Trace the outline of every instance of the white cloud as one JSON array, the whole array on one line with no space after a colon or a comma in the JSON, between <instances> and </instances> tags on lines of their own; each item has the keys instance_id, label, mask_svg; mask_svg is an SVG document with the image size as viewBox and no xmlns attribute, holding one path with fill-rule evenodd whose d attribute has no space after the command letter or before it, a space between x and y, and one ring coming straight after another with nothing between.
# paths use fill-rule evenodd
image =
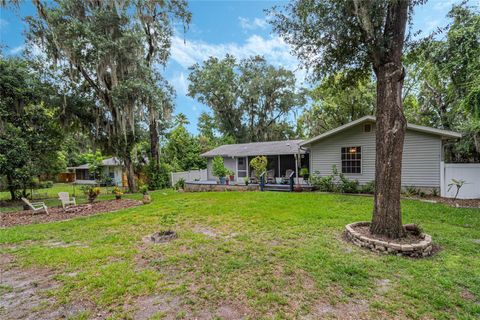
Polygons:
<instances>
[{"instance_id":1,"label":"white cloud","mask_svg":"<svg viewBox=\"0 0 480 320\"><path fill-rule=\"evenodd\" d=\"M200 63L212 56L222 58L228 53L239 59L243 59L255 55L261 55L265 57L268 62L276 66L282 66L295 72L297 78L301 83L305 78L306 74L304 70L299 68L298 60L290 54L291 48L280 37L276 36L267 38L257 35L251 35L243 44L235 43L229 43L213 44L202 41L191 41L185 40L179 37L172 38L172 59L186 69L196 63Z\"/></svg>"},{"instance_id":2,"label":"white cloud","mask_svg":"<svg viewBox=\"0 0 480 320\"><path fill-rule=\"evenodd\" d=\"M25 48L25 46L24 45L20 45L20 46L10 49L9 52L10 55L15 55L22 52Z\"/></svg>"},{"instance_id":3,"label":"white cloud","mask_svg":"<svg viewBox=\"0 0 480 320\"><path fill-rule=\"evenodd\" d=\"M186 95L188 90L188 82L187 78L183 72L174 75L169 81L172 84L176 91L177 95Z\"/></svg>"},{"instance_id":4,"label":"white cloud","mask_svg":"<svg viewBox=\"0 0 480 320\"><path fill-rule=\"evenodd\" d=\"M265 19L258 18L254 18L253 20L248 19L250 18L238 17L241 28L245 30L264 29L268 27L268 21Z\"/></svg>"}]
</instances>

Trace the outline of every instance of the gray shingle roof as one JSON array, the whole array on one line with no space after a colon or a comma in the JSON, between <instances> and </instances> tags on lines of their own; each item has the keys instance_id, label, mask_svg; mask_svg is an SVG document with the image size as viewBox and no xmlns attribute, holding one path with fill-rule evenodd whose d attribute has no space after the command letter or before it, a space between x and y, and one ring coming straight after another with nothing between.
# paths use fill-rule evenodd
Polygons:
<instances>
[{"instance_id":1,"label":"gray shingle roof","mask_svg":"<svg viewBox=\"0 0 480 320\"><path fill-rule=\"evenodd\" d=\"M103 160L101 166L121 166L122 164L122 163L119 159L115 157L111 157ZM66 169L89 169L89 164L83 164L76 167L69 167Z\"/></svg>"},{"instance_id":2,"label":"gray shingle roof","mask_svg":"<svg viewBox=\"0 0 480 320\"><path fill-rule=\"evenodd\" d=\"M305 150L299 149L299 144L304 140L286 140L284 141L258 142L253 143L235 144L223 145L202 154L203 157L226 156L234 157L235 156L247 156L270 155L293 154L297 153L304 154Z\"/></svg>"}]
</instances>

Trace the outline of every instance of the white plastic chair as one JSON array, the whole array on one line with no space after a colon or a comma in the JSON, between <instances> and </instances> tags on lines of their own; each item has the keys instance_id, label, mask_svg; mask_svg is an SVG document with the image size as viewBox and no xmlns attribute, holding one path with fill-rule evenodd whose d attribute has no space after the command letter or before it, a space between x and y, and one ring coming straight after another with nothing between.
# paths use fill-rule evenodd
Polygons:
<instances>
[{"instance_id":1,"label":"white plastic chair","mask_svg":"<svg viewBox=\"0 0 480 320\"><path fill-rule=\"evenodd\" d=\"M61 202L64 210L66 209L67 205L76 205L76 202L75 197L69 197L69 193L67 192L59 192L58 195Z\"/></svg>"},{"instance_id":2,"label":"white plastic chair","mask_svg":"<svg viewBox=\"0 0 480 320\"><path fill-rule=\"evenodd\" d=\"M34 214L38 212L45 211L46 214L48 214L48 209L44 202L36 202L32 203L27 199L23 197L22 196L22 201L33 211L33 215Z\"/></svg>"}]
</instances>

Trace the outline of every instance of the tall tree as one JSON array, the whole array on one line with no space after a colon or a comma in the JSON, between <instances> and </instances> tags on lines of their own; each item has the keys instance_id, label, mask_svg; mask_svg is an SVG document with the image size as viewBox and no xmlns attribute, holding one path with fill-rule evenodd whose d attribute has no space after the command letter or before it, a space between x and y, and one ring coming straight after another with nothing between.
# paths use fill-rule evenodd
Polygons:
<instances>
[{"instance_id":1,"label":"tall tree","mask_svg":"<svg viewBox=\"0 0 480 320\"><path fill-rule=\"evenodd\" d=\"M297 128L301 136L311 137L345 124L366 115L372 115L375 109L375 86L370 76L353 81L345 76L342 72L326 77L317 87L310 91L310 96L313 101L312 106L301 114L297 121Z\"/></svg>"},{"instance_id":2,"label":"tall tree","mask_svg":"<svg viewBox=\"0 0 480 320\"><path fill-rule=\"evenodd\" d=\"M5 175L7 182L7 187L10 192L12 200L17 199L20 193L26 196L26 191L35 176L42 174L55 174L65 169L66 165L61 149L63 138L59 120L59 105L50 105L50 97L56 94L55 88L41 81L38 74L32 73L26 61L14 58L6 59L0 56L0 175Z\"/></svg>"},{"instance_id":3,"label":"tall tree","mask_svg":"<svg viewBox=\"0 0 480 320\"><path fill-rule=\"evenodd\" d=\"M211 108L219 130L223 135L233 137L236 142L265 141L289 138L293 132L292 127L288 124L289 116L294 109L305 105L305 100L302 94L297 90L295 76L292 72L282 67L276 67L269 65L263 57L257 56L242 60L238 62L233 56L227 55L224 59L220 59L212 57L205 61L203 65L197 64L191 67L189 90L190 96L207 105Z\"/></svg>"},{"instance_id":4,"label":"tall tree","mask_svg":"<svg viewBox=\"0 0 480 320\"><path fill-rule=\"evenodd\" d=\"M279 10L274 9L272 23L275 30L289 43L300 60L319 77L343 70L351 77L368 74L372 68L376 77L376 174L375 179L376 187L371 232L393 238L403 237L405 233L402 223L400 203L402 157L406 124L402 102L402 91L405 72L402 63L402 58L406 34L407 23L414 5L422 1L395 0L383 1L367 0L335 1L296 0Z\"/></svg>"},{"instance_id":5,"label":"tall tree","mask_svg":"<svg viewBox=\"0 0 480 320\"><path fill-rule=\"evenodd\" d=\"M453 22L435 37L424 39L410 49L406 58L405 62L409 69L415 70L414 81L409 81L415 84L411 93L412 98L419 102L406 106L406 116L417 123L452 130L461 131L463 135L462 139L454 144L448 144L445 151L446 160L462 162L467 161L480 161L480 58L480 41L478 37L480 33L480 16L479 11L465 5L454 6L448 15Z\"/></svg>"},{"instance_id":6,"label":"tall tree","mask_svg":"<svg viewBox=\"0 0 480 320\"><path fill-rule=\"evenodd\" d=\"M136 191L136 186L131 151L137 140L136 127L140 119L139 110L146 105L149 112L158 112L156 102L158 97L157 82L158 78L152 64L164 62L169 53L171 30L170 24L173 19L179 19L185 22L190 21L190 14L186 9L185 0L157 1L85 1L65 0L54 3L33 0L39 16L28 20L30 26L29 39L43 49L47 56L57 62L57 67L70 77L70 86L87 88L98 102L91 112L97 116L97 127L101 126L108 137L109 145L124 162L130 191Z\"/></svg>"}]
</instances>

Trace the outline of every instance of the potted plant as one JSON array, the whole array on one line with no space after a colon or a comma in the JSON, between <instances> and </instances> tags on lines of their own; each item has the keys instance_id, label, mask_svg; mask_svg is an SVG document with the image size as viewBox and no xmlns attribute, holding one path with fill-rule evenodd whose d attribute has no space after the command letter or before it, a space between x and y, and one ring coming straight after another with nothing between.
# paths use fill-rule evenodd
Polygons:
<instances>
[{"instance_id":1,"label":"potted plant","mask_svg":"<svg viewBox=\"0 0 480 320\"><path fill-rule=\"evenodd\" d=\"M229 170L228 175L229 173L229 179L230 181L234 181L234 176L235 178L234 173L232 170Z\"/></svg>"},{"instance_id":2,"label":"potted plant","mask_svg":"<svg viewBox=\"0 0 480 320\"><path fill-rule=\"evenodd\" d=\"M143 185L139 187L139 193L140 191L143 195L142 203L147 204L151 202L151 197L148 193L148 189L147 185Z\"/></svg>"},{"instance_id":3,"label":"potted plant","mask_svg":"<svg viewBox=\"0 0 480 320\"><path fill-rule=\"evenodd\" d=\"M250 165L255 172L256 175L259 180L260 180L260 175L264 172L266 171L268 163L267 157L263 156L257 156L250 161Z\"/></svg>"},{"instance_id":4,"label":"potted plant","mask_svg":"<svg viewBox=\"0 0 480 320\"><path fill-rule=\"evenodd\" d=\"M247 187L249 183L249 178L248 177L244 177L244 182Z\"/></svg>"},{"instance_id":5,"label":"potted plant","mask_svg":"<svg viewBox=\"0 0 480 320\"><path fill-rule=\"evenodd\" d=\"M91 186L85 186L81 188L86 196L87 194L88 200L91 203L95 202L94 201L97 197L100 194L101 190L99 187Z\"/></svg>"},{"instance_id":6,"label":"potted plant","mask_svg":"<svg viewBox=\"0 0 480 320\"><path fill-rule=\"evenodd\" d=\"M116 200L120 200L123 194L123 193L119 187L117 186L116 185L113 189L112 193L115 195Z\"/></svg>"},{"instance_id":7,"label":"potted plant","mask_svg":"<svg viewBox=\"0 0 480 320\"><path fill-rule=\"evenodd\" d=\"M215 156L212 162L212 167L213 175L219 178L220 184L224 184L226 183L226 179L225 178L228 172L228 170L225 166L223 157L219 156Z\"/></svg>"},{"instance_id":8,"label":"potted plant","mask_svg":"<svg viewBox=\"0 0 480 320\"><path fill-rule=\"evenodd\" d=\"M303 177L304 181L307 182L308 182L309 176L309 172L308 168L304 167L300 169L300 173L299 171L301 177Z\"/></svg>"}]
</instances>

